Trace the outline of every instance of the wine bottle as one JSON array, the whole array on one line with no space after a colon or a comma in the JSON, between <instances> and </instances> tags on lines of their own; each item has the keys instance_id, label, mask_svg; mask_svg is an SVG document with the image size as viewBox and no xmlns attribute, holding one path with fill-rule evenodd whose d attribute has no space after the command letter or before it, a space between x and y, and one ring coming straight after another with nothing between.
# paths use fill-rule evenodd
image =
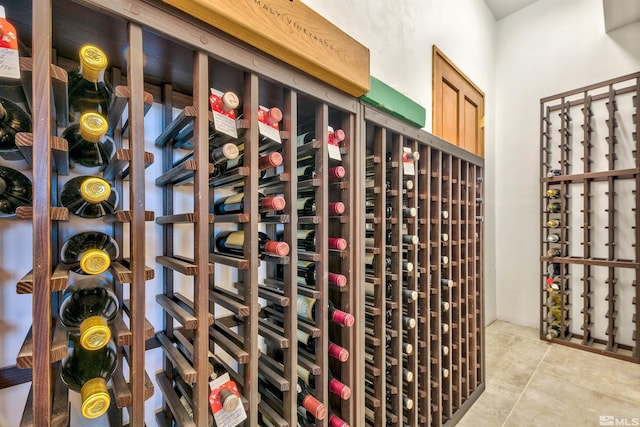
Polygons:
<instances>
[{"instance_id":1,"label":"wine bottle","mask_svg":"<svg viewBox=\"0 0 640 427\"><path fill-rule=\"evenodd\" d=\"M84 112L97 112L107 118L113 92L110 86L104 79L104 75L108 62L105 53L97 47L92 45L85 45L80 49L79 54L80 65L78 69L69 73L68 78L69 120L73 122L77 121Z\"/></svg>"},{"instance_id":2,"label":"wine bottle","mask_svg":"<svg viewBox=\"0 0 640 427\"><path fill-rule=\"evenodd\" d=\"M237 407L240 402L240 400L236 394L225 388L221 388L219 393L219 397L223 408L225 412L233 412ZM214 376L212 376L212 380L228 373L227 369L225 366L216 355L210 355L209 359L212 364L214 372Z\"/></svg>"},{"instance_id":3,"label":"wine bottle","mask_svg":"<svg viewBox=\"0 0 640 427\"><path fill-rule=\"evenodd\" d=\"M85 350L97 350L107 345L112 336L108 324L114 320L118 313L119 305L118 299L105 280L101 276L76 279L63 293L59 316L62 326L69 331L79 336L79 343Z\"/></svg>"},{"instance_id":4,"label":"wine bottle","mask_svg":"<svg viewBox=\"0 0 640 427\"><path fill-rule=\"evenodd\" d=\"M258 119L259 121L272 127L275 129L279 129L278 123L282 120L283 116L282 112L278 107L267 108L259 105L258 114Z\"/></svg>"},{"instance_id":5,"label":"wine bottle","mask_svg":"<svg viewBox=\"0 0 640 427\"><path fill-rule=\"evenodd\" d=\"M315 164L307 164L301 166L299 161L298 165L297 170L298 181L303 181L315 178L316 174ZM344 178L346 175L346 169L342 166L335 166L330 168L329 168L327 172L329 181L333 181Z\"/></svg>"},{"instance_id":6,"label":"wine bottle","mask_svg":"<svg viewBox=\"0 0 640 427\"><path fill-rule=\"evenodd\" d=\"M242 213L244 212L244 193L240 193L235 195L225 197L218 200L214 203L213 212L217 215L222 215ZM258 204L260 212L263 214L269 211L279 211L284 209L286 205L285 199L280 196L270 196L268 197L261 193L258 193Z\"/></svg>"},{"instance_id":7,"label":"wine bottle","mask_svg":"<svg viewBox=\"0 0 640 427\"><path fill-rule=\"evenodd\" d=\"M317 279L316 270L316 262L303 260L298 259L297 268L298 283L304 285L311 287L315 287ZM344 287L347 283L347 278L343 274L328 272L328 284L338 287Z\"/></svg>"},{"instance_id":8,"label":"wine bottle","mask_svg":"<svg viewBox=\"0 0 640 427\"><path fill-rule=\"evenodd\" d=\"M297 234L298 246L301 249L312 252L315 252L316 248L316 237L314 229L308 229L304 230L297 230ZM333 238L329 237L327 244L329 250L345 250L347 247L347 241L342 238Z\"/></svg>"},{"instance_id":9,"label":"wine bottle","mask_svg":"<svg viewBox=\"0 0 640 427\"><path fill-rule=\"evenodd\" d=\"M71 213L84 218L98 218L113 213L118 203L118 195L108 182L101 178L92 176L78 176L66 182L63 187L60 198L62 206L66 207Z\"/></svg>"},{"instance_id":10,"label":"wine bottle","mask_svg":"<svg viewBox=\"0 0 640 427\"><path fill-rule=\"evenodd\" d=\"M81 410L83 417L91 419L99 417L107 411L110 405L110 397L107 387L107 383L117 367L117 355L114 343L110 341L107 345L98 350L86 350L78 343L78 338L70 335L71 351L62 361L60 373L63 383L70 389L80 393L82 401Z\"/></svg>"},{"instance_id":11,"label":"wine bottle","mask_svg":"<svg viewBox=\"0 0 640 427\"><path fill-rule=\"evenodd\" d=\"M552 248L547 251L547 257L557 257L561 256L561 250L558 248Z\"/></svg>"},{"instance_id":12,"label":"wine bottle","mask_svg":"<svg viewBox=\"0 0 640 427\"><path fill-rule=\"evenodd\" d=\"M345 139L345 132L341 129L334 130L330 125L328 128L328 143L335 145L337 145ZM316 135L314 131L299 133L296 138L296 145L299 146L303 145L316 139Z\"/></svg>"},{"instance_id":13,"label":"wine bottle","mask_svg":"<svg viewBox=\"0 0 640 427\"><path fill-rule=\"evenodd\" d=\"M314 216L317 214L315 196L312 194L299 194L297 201L297 208L299 216ZM345 207L344 203L340 201L334 202L329 202L327 206L328 208L328 214L331 216L337 216L342 215L345 211Z\"/></svg>"},{"instance_id":14,"label":"wine bottle","mask_svg":"<svg viewBox=\"0 0 640 427\"><path fill-rule=\"evenodd\" d=\"M215 239L215 244L216 248L219 252L235 256L244 257L244 240L245 232L241 230L237 231L224 231L219 233ZM289 254L289 245L284 242L274 241L270 239L268 235L262 232L258 232L258 256L261 260L267 255L283 257Z\"/></svg>"},{"instance_id":15,"label":"wine bottle","mask_svg":"<svg viewBox=\"0 0 640 427\"><path fill-rule=\"evenodd\" d=\"M558 263L549 263L547 268L547 272L549 276L559 276L560 274L560 264Z\"/></svg>"},{"instance_id":16,"label":"wine bottle","mask_svg":"<svg viewBox=\"0 0 640 427\"><path fill-rule=\"evenodd\" d=\"M68 141L68 145L70 164L72 168L77 164L87 167L100 167L101 170L106 166L115 151L115 146L113 141L110 137L106 136L108 129L108 124L105 118L98 113L88 112L81 115L78 123L73 124L64 131L62 137Z\"/></svg>"},{"instance_id":17,"label":"wine bottle","mask_svg":"<svg viewBox=\"0 0 640 427\"><path fill-rule=\"evenodd\" d=\"M329 342L328 349L328 355L341 362L346 362L349 358L349 351L346 349L332 342Z\"/></svg>"},{"instance_id":18,"label":"wine bottle","mask_svg":"<svg viewBox=\"0 0 640 427\"><path fill-rule=\"evenodd\" d=\"M334 377L329 372L328 377L328 391L338 396L343 400L348 400L351 394L351 388ZM298 379L299 377L302 381L312 389L316 389L317 384L317 380L316 376L302 366L298 365L297 370Z\"/></svg>"},{"instance_id":19,"label":"wine bottle","mask_svg":"<svg viewBox=\"0 0 640 427\"><path fill-rule=\"evenodd\" d=\"M316 418L311 414L303 408L298 407L298 427L316 427ZM328 427L350 427L348 423L347 423L336 415L329 412L328 415Z\"/></svg>"},{"instance_id":20,"label":"wine bottle","mask_svg":"<svg viewBox=\"0 0 640 427\"><path fill-rule=\"evenodd\" d=\"M552 198L559 198L560 196L560 189L550 189L552 188L548 189L547 188L546 193L547 197Z\"/></svg>"},{"instance_id":21,"label":"wine bottle","mask_svg":"<svg viewBox=\"0 0 640 427\"><path fill-rule=\"evenodd\" d=\"M298 378L296 387L297 395L297 404L303 407L308 411L316 418L322 420L327 416L327 407L321 402L314 397L309 389L302 379ZM261 376L259 376L258 381L260 385L271 393L271 394L282 402L283 396L283 392L277 387L272 384Z\"/></svg>"},{"instance_id":22,"label":"wine bottle","mask_svg":"<svg viewBox=\"0 0 640 427\"><path fill-rule=\"evenodd\" d=\"M560 237L559 234L555 233L554 233L547 235L547 242L552 243L557 243L560 241Z\"/></svg>"},{"instance_id":23,"label":"wine bottle","mask_svg":"<svg viewBox=\"0 0 640 427\"><path fill-rule=\"evenodd\" d=\"M441 213L442 219L446 219L445 220L449 218L449 212L446 210L442 210Z\"/></svg>"},{"instance_id":24,"label":"wine bottle","mask_svg":"<svg viewBox=\"0 0 640 427\"><path fill-rule=\"evenodd\" d=\"M239 155L216 164L213 172L209 177L217 177L227 173L229 173L239 168L244 166L244 144L240 144L236 146L239 153ZM282 165L283 159L282 154L276 151L272 151L258 157L258 169L260 174L260 178L265 178L268 169Z\"/></svg>"},{"instance_id":25,"label":"wine bottle","mask_svg":"<svg viewBox=\"0 0 640 427\"><path fill-rule=\"evenodd\" d=\"M240 103L238 96L233 92L228 91L223 93L212 88L210 88L209 103L211 110L224 115L235 120L236 116L235 110L239 107Z\"/></svg>"},{"instance_id":26,"label":"wine bottle","mask_svg":"<svg viewBox=\"0 0 640 427\"><path fill-rule=\"evenodd\" d=\"M403 148L402 159L404 161L418 161L420 158L420 153L409 150L404 150Z\"/></svg>"},{"instance_id":27,"label":"wine bottle","mask_svg":"<svg viewBox=\"0 0 640 427\"><path fill-rule=\"evenodd\" d=\"M23 158L18 149L15 142L16 133L23 132L31 132L32 126L32 122L30 116L21 108L10 100L0 97L0 154L9 160L18 160Z\"/></svg>"},{"instance_id":28,"label":"wine bottle","mask_svg":"<svg viewBox=\"0 0 640 427\"><path fill-rule=\"evenodd\" d=\"M299 317L309 320L316 321L316 314L315 305L317 300L312 298L306 297L298 294L297 299L297 312ZM332 301L328 300L328 312L329 320L346 327L351 327L355 322L355 318L350 314L336 308Z\"/></svg>"},{"instance_id":29,"label":"wine bottle","mask_svg":"<svg viewBox=\"0 0 640 427\"><path fill-rule=\"evenodd\" d=\"M562 171L559 169L550 169L548 173L547 172L547 177L551 177L558 176L562 175Z\"/></svg>"},{"instance_id":30,"label":"wine bottle","mask_svg":"<svg viewBox=\"0 0 640 427\"><path fill-rule=\"evenodd\" d=\"M5 215L13 215L18 207L23 206L31 206L32 192L32 185L29 179L20 172L11 168L0 166L0 214Z\"/></svg>"},{"instance_id":31,"label":"wine bottle","mask_svg":"<svg viewBox=\"0 0 640 427\"><path fill-rule=\"evenodd\" d=\"M558 325L549 325L547 329L546 338L549 340L554 339L560 337L561 333L560 332L560 326Z\"/></svg>"},{"instance_id":32,"label":"wine bottle","mask_svg":"<svg viewBox=\"0 0 640 427\"><path fill-rule=\"evenodd\" d=\"M440 283L443 288L444 289L448 289L453 287L454 285L454 281L452 280L443 278L443 279L440 280Z\"/></svg>"},{"instance_id":33,"label":"wine bottle","mask_svg":"<svg viewBox=\"0 0 640 427\"><path fill-rule=\"evenodd\" d=\"M76 234L65 242L61 250L61 261L66 264L71 264L78 265L80 270L76 271L86 274L100 274L107 270L110 266L112 261L115 261L119 255L119 249L115 240L106 234L98 231L90 231Z\"/></svg>"},{"instance_id":34,"label":"wine bottle","mask_svg":"<svg viewBox=\"0 0 640 427\"><path fill-rule=\"evenodd\" d=\"M547 208L548 212L553 213L557 213L561 211L561 204L558 202L552 202L547 205Z\"/></svg>"},{"instance_id":35,"label":"wine bottle","mask_svg":"<svg viewBox=\"0 0 640 427\"><path fill-rule=\"evenodd\" d=\"M552 220L548 220L546 224L548 228L559 228L560 226L560 220L556 219L550 219Z\"/></svg>"}]
</instances>

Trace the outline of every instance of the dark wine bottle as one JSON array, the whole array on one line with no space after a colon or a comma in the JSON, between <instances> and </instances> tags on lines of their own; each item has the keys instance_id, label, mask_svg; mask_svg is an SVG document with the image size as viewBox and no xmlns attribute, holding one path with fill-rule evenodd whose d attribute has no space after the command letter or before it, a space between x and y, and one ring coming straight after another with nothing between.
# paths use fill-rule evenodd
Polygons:
<instances>
[{"instance_id":1,"label":"dark wine bottle","mask_svg":"<svg viewBox=\"0 0 640 427\"><path fill-rule=\"evenodd\" d=\"M219 252L235 256L244 257L244 238L245 232L241 230L239 231L224 231L219 233L215 239L215 244L216 248ZM258 253L259 258L262 259L267 255L282 257L288 255L289 251L288 243L271 240L267 234L259 232L257 237L259 246Z\"/></svg>"},{"instance_id":2,"label":"dark wine bottle","mask_svg":"<svg viewBox=\"0 0 640 427\"><path fill-rule=\"evenodd\" d=\"M118 314L119 304L117 296L110 288L108 283L101 276L76 279L63 293L59 314L61 324L71 333L79 335L79 344L86 350L97 350L107 345L112 336L108 325Z\"/></svg>"},{"instance_id":3,"label":"dark wine bottle","mask_svg":"<svg viewBox=\"0 0 640 427\"><path fill-rule=\"evenodd\" d=\"M329 372L328 379L328 388L330 392L338 396L343 400L348 400L351 394L351 390L350 387L335 378ZM316 389L318 378L309 371L298 364L297 371L298 378L302 379L304 383L313 389Z\"/></svg>"},{"instance_id":4,"label":"dark wine bottle","mask_svg":"<svg viewBox=\"0 0 640 427\"><path fill-rule=\"evenodd\" d=\"M61 136L68 141L68 148L69 152L70 166L73 167L77 164L87 167L100 167L101 170L107 165L115 150L115 146L112 139L106 135L108 128L108 124L105 118L98 113L90 112L82 114L79 122L68 127Z\"/></svg>"},{"instance_id":5,"label":"dark wine bottle","mask_svg":"<svg viewBox=\"0 0 640 427\"><path fill-rule=\"evenodd\" d=\"M118 195L108 182L101 178L92 176L80 176L71 179L64 184L61 194L60 199L62 206L68 208L70 212L78 216L86 218L98 218L113 213L118 203Z\"/></svg>"},{"instance_id":6,"label":"dark wine bottle","mask_svg":"<svg viewBox=\"0 0 640 427\"><path fill-rule=\"evenodd\" d=\"M76 336L70 335L71 350L68 356L62 361L60 373L62 381L68 388L81 394L82 403L81 410L83 417L92 419L99 417L107 411L110 405L110 397L107 387L107 383L117 367L117 355L115 346L112 340L100 350L85 350L79 343Z\"/></svg>"},{"instance_id":7,"label":"dark wine bottle","mask_svg":"<svg viewBox=\"0 0 640 427\"><path fill-rule=\"evenodd\" d=\"M304 285L315 287L317 278L316 273L316 263L312 261L300 260L299 258L298 263L298 283ZM347 282L347 278L343 274L328 272L328 283L333 286L340 287L346 286Z\"/></svg>"},{"instance_id":8,"label":"dark wine bottle","mask_svg":"<svg viewBox=\"0 0 640 427\"><path fill-rule=\"evenodd\" d=\"M302 379L298 378L296 389L297 393L297 405L303 407L318 419L323 420L327 414L327 407L321 402L314 397L309 389ZM283 396L283 392L277 387L259 375L258 381L260 385L266 389L282 402Z\"/></svg>"},{"instance_id":9,"label":"dark wine bottle","mask_svg":"<svg viewBox=\"0 0 640 427\"><path fill-rule=\"evenodd\" d=\"M87 274L100 274L107 270L110 266L111 262L116 260L119 255L119 249L116 241L105 233L94 231L89 231L76 234L66 241L61 250L61 261L66 264L71 264L78 265L80 269L76 272Z\"/></svg>"},{"instance_id":10,"label":"dark wine bottle","mask_svg":"<svg viewBox=\"0 0 640 427\"><path fill-rule=\"evenodd\" d=\"M297 208L299 216L312 216L317 214L316 207L316 202L314 194L299 194L297 200ZM328 202L328 214L331 216L337 216L342 215L345 211L345 207L344 203L340 201L334 202Z\"/></svg>"},{"instance_id":11,"label":"dark wine bottle","mask_svg":"<svg viewBox=\"0 0 640 427\"><path fill-rule=\"evenodd\" d=\"M316 237L314 229L307 229L305 230L298 230L297 233L298 247L301 249L312 252L316 251ZM333 250L345 250L347 247L347 241L342 238L331 238L331 236L328 240L328 249Z\"/></svg>"},{"instance_id":12,"label":"dark wine bottle","mask_svg":"<svg viewBox=\"0 0 640 427\"><path fill-rule=\"evenodd\" d=\"M306 297L298 294L297 299L297 312L299 317L309 320L316 321L316 312L315 307L317 299ZM350 327L355 323L355 318L350 314L336 308L332 301L328 300L328 315L330 320L343 326Z\"/></svg>"},{"instance_id":13,"label":"dark wine bottle","mask_svg":"<svg viewBox=\"0 0 640 427\"><path fill-rule=\"evenodd\" d=\"M19 171L6 167L0 165L0 214L5 215L13 215L18 207L23 206L31 206L32 192L32 185L29 179Z\"/></svg>"},{"instance_id":14,"label":"dark wine bottle","mask_svg":"<svg viewBox=\"0 0 640 427\"><path fill-rule=\"evenodd\" d=\"M90 45L85 45L80 50L79 55L80 65L78 69L70 72L68 77L69 119L72 122L77 121L84 112L97 112L107 118L113 92L109 84L105 81L104 76L107 65L107 58L104 52L96 46Z\"/></svg>"},{"instance_id":15,"label":"dark wine bottle","mask_svg":"<svg viewBox=\"0 0 640 427\"><path fill-rule=\"evenodd\" d=\"M211 175L211 177L217 177L244 166L244 144L240 144L236 147L239 151L239 155L234 158L227 161L216 164L214 171ZM260 178L264 178L268 169L282 165L283 158L280 152L273 151L258 157L258 169L260 174Z\"/></svg>"},{"instance_id":16,"label":"dark wine bottle","mask_svg":"<svg viewBox=\"0 0 640 427\"><path fill-rule=\"evenodd\" d=\"M16 145L15 140L16 133L23 132L31 132L32 126L32 122L30 116L21 108L13 102L7 99L0 97L0 155L10 160L18 160L23 158Z\"/></svg>"},{"instance_id":17,"label":"dark wine bottle","mask_svg":"<svg viewBox=\"0 0 640 427\"><path fill-rule=\"evenodd\" d=\"M213 212L217 215L235 214L244 212L244 193L240 193L238 194L226 197L220 199L214 203ZM262 213L269 211L279 211L284 209L286 205L285 199L280 196L272 196L266 197L263 193L258 193L259 209Z\"/></svg>"}]
</instances>

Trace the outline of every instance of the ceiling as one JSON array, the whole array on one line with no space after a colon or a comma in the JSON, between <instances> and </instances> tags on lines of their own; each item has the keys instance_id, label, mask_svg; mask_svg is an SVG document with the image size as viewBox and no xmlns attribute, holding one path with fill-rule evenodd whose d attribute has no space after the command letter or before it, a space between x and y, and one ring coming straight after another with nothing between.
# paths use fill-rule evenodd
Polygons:
<instances>
[{"instance_id":1,"label":"ceiling","mask_svg":"<svg viewBox=\"0 0 640 427\"><path fill-rule=\"evenodd\" d=\"M538 0L484 0L486 4L489 8L497 21L531 4L536 2Z\"/></svg>"}]
</instances>

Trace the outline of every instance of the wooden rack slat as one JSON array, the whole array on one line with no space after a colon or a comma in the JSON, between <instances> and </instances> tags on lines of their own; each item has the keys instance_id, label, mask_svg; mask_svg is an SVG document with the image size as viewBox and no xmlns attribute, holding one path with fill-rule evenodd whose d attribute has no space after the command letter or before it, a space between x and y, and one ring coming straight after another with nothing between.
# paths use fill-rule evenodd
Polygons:
<instances>
[{"instance_id":1,"label":"wooden rack slat","mask_svg":"<svg viewBox=\"0 0 640 427\"><path fill-rule=\"evenodd\" d=\"M68 353L68 334L59 321L57 321L52 329L52 334L50 350L50 356L52 363L62 360ZM30 328L18 353L16 359L16 366L21 369L33 368L34 359L33 354L33 340L32 329Z\"/></svg>"}]
</instances>

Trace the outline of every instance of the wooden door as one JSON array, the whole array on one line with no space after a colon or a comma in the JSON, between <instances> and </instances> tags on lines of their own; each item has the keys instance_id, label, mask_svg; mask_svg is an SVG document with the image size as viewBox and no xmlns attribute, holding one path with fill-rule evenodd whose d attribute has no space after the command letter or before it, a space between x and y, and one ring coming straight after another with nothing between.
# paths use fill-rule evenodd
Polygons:
<instances>
[{"instance_id":1,"label":"wooden door","mask_svg":"<svg viewBox=\"0 0 640 427\"><path fill-rule=\"evenodd\" d=\"M433 116L432 133L464 149L484 158L484 93L472 82L434 45L433 50Z\"/></svg>"}]
</instances>

